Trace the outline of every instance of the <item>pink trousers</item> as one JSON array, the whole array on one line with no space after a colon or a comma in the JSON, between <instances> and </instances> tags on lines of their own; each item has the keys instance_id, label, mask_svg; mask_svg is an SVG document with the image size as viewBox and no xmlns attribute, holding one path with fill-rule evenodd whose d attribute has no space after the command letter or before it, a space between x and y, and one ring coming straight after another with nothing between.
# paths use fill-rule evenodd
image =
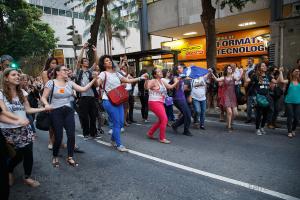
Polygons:
<instances>
[{"instance_id":1,"label":"pink trousers","mask_svg":"<svg viewBox=\"0 0 300 200\"><path fill-rule=\"evenodd\" d=\"M148 102L149 108L158 118L158 121L154 124L152 126L148 132L148 136L153 137L153 135L158 128L160 128L160 133L159 138L160 140L164 140L165 138L165 132L168 121L168 119L165 110L164 105L162 102L156 101L150 101Z\"/></svg>"}]
</instances>

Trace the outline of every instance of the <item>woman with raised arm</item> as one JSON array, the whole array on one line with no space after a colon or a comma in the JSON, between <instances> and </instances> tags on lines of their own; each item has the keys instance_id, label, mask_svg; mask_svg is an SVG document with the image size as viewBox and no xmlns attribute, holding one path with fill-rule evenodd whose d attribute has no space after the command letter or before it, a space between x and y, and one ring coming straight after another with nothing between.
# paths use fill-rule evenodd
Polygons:
<instances>
[{"instance_id":1,"label":"woman with raised arm","mask_svg":"<svg viewBox=\"0 0 300 200\"><path fill-rule=\"evenodd\" d=\"M283 67L278 70L280 71L279 80L281 82L287 84L286 91L286 93L284 101L286 105L287 119L288 137L291 138L296 136L295 132L300 116L300 69L296 68L293 68L290 72L288 79L284 79L283 76Z\"/></svg>"},{"instance_id":2,"label":"woman with raised arm","mask_svg":"<svg viewBox=\"0 0 300 200\"><path fill-rule=\"evenodd\" d=\"M256 94L256 133L257 135L261 135L266 134L264 128L270 109L271 97L269 96L270 86L270 82L277 83L277 80L276 80L267 74L267 67L265 63L258 63L256 67L256 74L249 78L246 73L245 82L245 87L247 87L250 82L253 86L254 90Z\"/></svg>"},{"instance_id":3,"label":"woman with raised arm","mask_svg":"<svg viewBox=\"0 0 300 200\"><path fill-rule=\"evenodd\" d=\"M14 184L13 183L13 178L12 174L14 169L19 163L23 161L23 165L25 174L24 179L24 183L32 187L36 187L40 185L39 182L31 178L31 175L33 163L33 154L32 150L33 144L33 133L26 117L26 113L29 114L50 110L50 108L31 108L27 99L24 94L24 90L21 90L20 83L20 73L17 69L8 68L3 71L3 91L0 92L0 106L6 116L12 119L18 120L21 119L20 123L13 124L4 122L0 122L2 133L8 143L10 143L14 148L17 154L9 161L8 165L10 180L10 185Z\"/></svg>"},{"instance_id":4,"label":"woman with raised arm","mask_svg":"<svg viewBox=\"0 0 300 200\"><path fill-rule=\"evenodd\" d=\"M44 85L50 80L53 78L53 74L54 70L58 64L58 60L57 59L53 57L49 57L46 62L42 73L42 77L43 85ZM54 131L52 127L50 127L49 132L49 136L48 149L51 150L53 149L53 144L55 139L54 136Z\"/></svg>"},{"instance_id":5,"label":"woman with raised arm","mask_svg":"<svg viewBox=\"0 0 300 200\"><path fill-rule=\"evenodd\" d=\"M118 151L123 152L129 151L122 145L120 135L121 129L124 123L124 111L123 104L117 105L112 104L107 95L107 93L113 89L117 88L119 86L123 83L134 83L139 81L143 79L147 79L146 74L145 74L138 78L130 79L123 76L118 72L117 72L112 60L112 57L108 55L102 55L99 60L99 65L101 72L99 76L98 84L101 84L104 91L102 95L103 102L103 106L112 121L113 124L111 142L112 146L117 148Z\"/></svg>"},{"instance_id":6,"label":"woman with raised arm","mask_svg":"<svg viewBox=\"0 0 300 200\"><path fill-rule=\"evenodd\" d=\"M154 68L152 72L152 77L155 79L149 80L145 83L145 89L149 90L149 102L148 100L149 109L158 117L158 121L151 127L147 134L150 139L154 139L153 135L158 128L160 128L159 142L167 144L171 142L170 141L166 139L165 132L165 131L168 121L164 106L165 99L167 95L167 89L173 89L177 85L179 81L176 79L174 83L171 85L166 82L162 80L163 75L161 70L157 68Z\"/></svg>"},{"instance_id":7,"label":"woman with raised arm","mask_svg":"<svg viewBox=\"0 0 300 200\"><path fill-rule=\"evenodd\" d=\"M68 78L68 69L64 66L57 66L54 70L54 79L47 82L45 86L43 94L41 100L45 107L49 109L53 109L50 114L51 123L53 127L55 136L55 141L53 147L53 156L52 163L54 167L59 167L58 155L60 146L62 141L63 133L63 129L65 128L67 136L67 146L68 152L67 163L74 167L79 165L74 161L73 157L75 141L75 124L74 109L72 108L71 101L73 97L73 90L80 92L86 91L95 83L96 77L94 76L93 80L83 88L72 81L66 81ZM49 103L48 98L52 92L51 103Z\"/></svg>"},{"instance_id":8,"label":"woman with raised arm","mask_svg":"<svg viewBox=\"0 0 300 200\"><path fill-rule=\"evenodd\" d=\"M241 70L241 75L240 77L236 77L234 76L234 72L231 66L227 65L224 69L224 72L222 77L218 78L212 73L211 74L213 79L217 81L218 82L223 82L223 88L224 86L223 93L224 97L223 101L224 105L223 105L226 111L227 121L227 128L229 132L232 132L233 128L232 127L232 123L234 119L234 118L237 113L234 113L234 110L237 110L237 101L235 91L235 81L239 81L242 77L243 72ZM212 72L211 68L209 72Z\"/></svg>"}]
</instances>

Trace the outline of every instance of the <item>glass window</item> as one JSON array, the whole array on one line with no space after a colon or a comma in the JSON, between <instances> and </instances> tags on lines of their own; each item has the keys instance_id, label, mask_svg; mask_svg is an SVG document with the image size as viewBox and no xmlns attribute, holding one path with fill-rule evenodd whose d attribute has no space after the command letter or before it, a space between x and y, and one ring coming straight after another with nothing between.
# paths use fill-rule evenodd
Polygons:
<instances>
[{"instance_id":1,"label":"glass window","mask_svg":"<svg viewBox=\"0 0 300 200\"><path fill-rule=\"evenodd\" d=\"M79 13L79 17L80 19L84 19L84 14L83 13Z\"/></svg>"},{"instance_id":2,"label":"glass window","mask_svg":"<svg viewBox=\"0 0 300 200\"><path fill-rule=\"evenodd\" d=\"M77 12L73 12L73 17L75 18L79 18L79 14Z\"/></svg>"},{"instance_id":3,"label":"glass window","mask_svg":"<svg viewBox=\"0 0 300 200\"><path fill-rule=\"evenodd\" d=\"M72 12L70 11L66 11L66 16L68 17L72 17Z\"/></svg>"},{"instance_id":4,"label":"glass window","mask_svg":"<svg viewBox=\"0 0 300 200\"><path fill-rule=\"evenodd\" d=\"M59 10L59 15L61 16L65 16L66 15L66 11L64 10Z\"/></svg>"},{"instance_id":5,"label":"glass window","mask_svg":"<svg viewBox=\"0 0 300 200\"><path fill-rule=\"evenodd\" d=\"M52 8L52 15L58 15L58 9Z\"/></svg>"},{"instance_id":6,"label":"glass window","mask_svg":"<svg viewBox=\"0 0 300 200\"><path fill-rule=\"evenodd\" d=\"M47 7L44 7L44 13L47 14L51 14L51 8Z\"/></svg>"}]
</instances>

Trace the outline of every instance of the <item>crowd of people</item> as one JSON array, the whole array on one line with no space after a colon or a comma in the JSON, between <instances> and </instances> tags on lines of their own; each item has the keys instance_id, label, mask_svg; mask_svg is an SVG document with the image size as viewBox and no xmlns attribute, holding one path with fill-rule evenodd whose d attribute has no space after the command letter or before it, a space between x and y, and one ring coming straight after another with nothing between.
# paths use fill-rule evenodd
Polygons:
<instances>
[{"instance_id":1,"label":"crowd of people","mask_svg":"<svg viewBox=\"0 0 300 200\"><path fill-rule=\"evenodd\" d=\"M1 57L0 124L1 153L1 172L9 184L13 185L13 171L16 166L23 161L24 173L24 183L36 188L40 183L32 178L33 157L32 146L36 135L35 120L35 113L48 112L50 121L48 149L52 151L52 164L56 169L61 165L58 155L60 148L67 148L66 162L72 167L76 167L80 164L74 157L74 151L81 152L75 142L75 112L78 113L84 139L97 139L101 138L103 123L107 121L111 138L111 146L122 153L129 150L122 144L121 133L129 125L136 122L133 117L135 94L139 97L141 105L141 115L144 123L149 123L148 116L149 109L155 114L157 120L147 132L147 137L165 144L172 143L166 137L166 130L168 126L175 132L183 125L183 134L187 136L193 136L190 130L192 123L194 128L205 130L205 117L206 109L216 105L220 110L220 121L225 121L226 114L226 128L229 133L234 133L233 121L238 113L238 105L246 104L247 124L255 120L256 135L266 135L265 124L270 128L278 127L276 121L280 111L280 106L284 109L287 120L287 136L291 138L296 136L295 132L300 115L300 58L297 62L297 67L284 71L283 67L270 66L265 55L259 63L255 63L253 58L248 58L248 66L244 69L233 63L225 66L224 71L218 74L213 67L207 73L195 79L190 78L186 72L184 63L176 66L171 70L154 68L150 74L146 69L142 69L138 77L130 70L126 56L122 57L117 66L110 55L103 55L99 59L95 47L92 48L94 52L94 62L90 63L88 58L84 57L89 45L85 44L80 52L75 72L63 65L58 65L58 60L52 57L47 59L41 75L35 78L23 73L19 69L11 68L10 63L13 59L7 55ZM128 100L118 104L112 101L110 93L123 86L129 95ZM63 144L63 135L65 129L68 144ZM180 113L176 119L174 113L174 105ZM154 136L159 128L159 139Z\"/></svg>"}]
</instances>

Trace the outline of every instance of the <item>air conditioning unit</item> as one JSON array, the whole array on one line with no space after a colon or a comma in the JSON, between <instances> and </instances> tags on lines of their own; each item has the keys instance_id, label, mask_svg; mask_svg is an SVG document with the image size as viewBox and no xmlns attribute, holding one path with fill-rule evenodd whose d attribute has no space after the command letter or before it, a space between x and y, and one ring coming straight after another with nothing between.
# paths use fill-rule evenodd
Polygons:
<instances>
[{"instance_id":1,"label":"air conditioning unit","mask_svg":"<svg viewBox=\"0 0 300 200\"><path fill-rule=\"evenodd\" d=\"M300 2L296 2L298 3L294 3L292 9L292 15L293 17L298 16L300 16Z\"/></svg>"}]
</instances>

